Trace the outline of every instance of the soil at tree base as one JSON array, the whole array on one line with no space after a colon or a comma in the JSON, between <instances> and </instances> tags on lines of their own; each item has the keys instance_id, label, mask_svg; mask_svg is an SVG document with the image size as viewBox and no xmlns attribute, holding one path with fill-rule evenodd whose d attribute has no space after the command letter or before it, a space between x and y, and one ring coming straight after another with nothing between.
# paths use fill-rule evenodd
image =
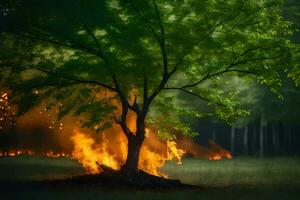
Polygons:
<instances>
[{"instance_id":1,"label":"soil at tree base","mask_svg":"<svg viewBox=\"0 0 300 200\"><path fill-rule=\"evenodd\" d=\"M181 183L180 180L173 179L169 179L152 175L140 170L138 176L132 178L128 177L119 171L105 170L104 172L95 175L93 174L74 176L70 178L64 179L51 180L43 181L43 183L50 184L60 185L61 184L66 185L64 184L75 185L86 185L95 186L100 185L98 186L122 187L145 188L149 189L154 188L166 188L170 189L175 188L173 189L179 188L185 189L192 188L196 188L199 186L195 186Z\"/></svg>"}]
</instances>

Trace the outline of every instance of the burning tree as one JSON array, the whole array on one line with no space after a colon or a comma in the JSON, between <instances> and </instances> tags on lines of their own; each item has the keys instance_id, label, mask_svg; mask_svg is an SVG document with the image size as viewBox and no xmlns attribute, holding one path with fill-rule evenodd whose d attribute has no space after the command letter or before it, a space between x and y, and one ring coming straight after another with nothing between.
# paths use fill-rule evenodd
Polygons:
<instances>
[{"instance_id":1,"label":"burning tree","mask_svg":"<svg viewBox=\"0 0 300 200\"><path fill-rule=\"evenodd\" d=\"M12 101L19 105L19 114L26 112L32 107L47 102L47 109L58 108L58 121L68 114L78 116L83 126L101 132L116 123L120 126L128 142L128 150L126 160L120 171L129 178L134 178L139 176L138 164L140 151L146 135L146 126L155 127L161 137L170 140L174 139L174 132L189 135L195 134L180 116L201 117L212 114L229 121L248 112L239 107L236 93L223 90L218 86L226 84L220 77L231 79L236 77L251 79L270 86L275 91L280 85L279 72L289 68L295 59L294 46L288 38L292 33L291 23L285 21L281 14L281 1L276 0L246 1L225 0L220 1L178 0L167 1L155 0L143 0L133 1L129 0L75 1L4 0L0 2L1 30L1 70L5 84L13 91ZM193 105L176 100L177 91L186 95L187 99L202 101L207 104L207 110L196 110ZM134 126L129 125L128 115L134 116Z\"/></svg>"}]
</instances>

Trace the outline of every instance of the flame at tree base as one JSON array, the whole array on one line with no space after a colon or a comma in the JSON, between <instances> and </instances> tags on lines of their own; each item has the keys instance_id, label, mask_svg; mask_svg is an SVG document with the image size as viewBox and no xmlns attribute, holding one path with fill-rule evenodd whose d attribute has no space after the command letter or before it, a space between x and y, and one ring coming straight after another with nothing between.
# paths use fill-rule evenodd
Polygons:
<instances>
[{"instance_id":1,"label":"flame at tree base","mask_svg":"<svg viewBox=\"0 0 300 200\"><path fill-rule=\"evenodd\" d=\"M100 173L102 171L101 170L97 164L97 162L105 165L108 166L113 169L117 170L121 169L119 164L116 160L114 154L110 154L107 150L106 147L107 143L101 143L98 145L95 144L95 140L91 137L87 136L86 134L82 133L77 130L74 130L75 134L71 137L71 139L74 143L74 150L72 153L72 157L80 162L87 172L94 174Z\"/></svg>"},{"instance_id":2,"label":"flame at tree base","mask_svg":"<svg viewBox=\"0 0 300 200\"><path fill-rule=\"evenodd\" d=\"M65 157L76 160L83 166L87 173L92 174L99 174L104 170L99 166L106 166L115 170L120 170L124 164L127 157L127 139L123 133L117 127L113 126L112 128L98 135L81 132L80 129L74 129L72 136L70 138L73 144L73 150L69 152L41 151L36 151L28 149L23 149L4 151L0 152L0 156L16 156L20 155L43 156L56 158L61 157ZM164 166L166 161L173 160L180 164L184 154L188 154L194 157L212 160L219 160L225 158L232 159L232 154L211 140L206 147L195 143L190 139L181 139L176 141L170 141L164 142L160 140L155 133L147 129L147 132L145 140L140 152L138 168L150 174L167 178L167 176L159 171L160 168Z\"/></svg>"},{"instance_id":3,"label":"flame at tree base","mask_svg":"<svg viewBox=\"0 0 300 200\"><path fill-rule=\"evenodd\" d=\"M28 149L23 149L4 151L0 152L0 156L16 156L20 155L43 156L56 158L61 157L65 157L76 160L83 166L87 173L92 174L99 174L104 170L99 166L106 166L115 170L120 170L124 164L127 157L127 139L121 131L116 127L111 127L113 128L98 135L85 133L75 128L72 135L70 138L73 144L73 150L69 152L41 151L36 151ZM173 160L180 164L183 162L181 160L184 154L188 154L194 157L212 160L219 160L225 158L232 159L232 154L211 140L206 147L195 143L190 139L182 139L175 141L162 142L152 131L147 130L146 138L140 152L138 168L150 174L167 178L167 176L159 171L160 168L164 166L166 161Z\"/></svg>"},{"instance_id":4,"label":"flame at tree base","mask_svg":"<svg viewBox=\"0 0 300 200\"><path fill-rule=\"evenodd\" d=\"M18 125L15 134L17 135L10 135L14 140L5 141L5 150L0 148L0 156L37 155L35 156L58 157L66 157L77 160L85 169L89 174L98 174L104 170L99 166L106 166L115 170L120 170L126 160L127 156L128 142L120 127L116 124L99 135L87 132L83 132L79 129L74 129L74 118L69 118L65 119L64 123L59 123L58 130L54 130L55 124L55 118L50 116L56 116L57 112L54 108L46 115L46 108L39 107L22 117L18 119L17 123L11 123L14 113L10 108L8 101L8 93L0 93L0 102L2 106L0 120L0 131L6 125ZM176 141L161 141L153 130L146 129L146 137L141 149L139 156L138 168L150 174L157 176L167 177L158 170L164 166L165 162L169 160L173 160L180 164L183 156L186 153L195 157L213 160L218 160L224 158L232 159L230 152L224 149L213 141L209 141L208 147L201 146L195 143L190 139L181 139ZM130 130L134 133L136 130L136 114L129 112L126 121ZM36 133L43 136L36 137L24 133L29 126L28 133ZM107 98L106 93L100 94L99 98ZM2 135L0 139L4 138L8 139L7 135ZM38 131L33 132L35 126ZM37 138L36 142L31 138ZM6 148L10 145L13 148ZM49 130L45 131L46 126ZM75 127L79 126L78 122ZM21 146L22 148L16 148Z\"/></svg>"},{"instance_id":5,"label":"flame at tree base","mask_svg":"<svg viewBox=\"0 0 300 200\"><path fill-rule=\"evenodd\" d=\"M111 131L105 132L101 135L99 143L92 137L75 129L74 134L71 138L74 144L74 150L72 153L72 157L80 162L87 172L93 174L97 174L103 172L99 165L103 165L116 170L120 170L122 166L125 162L127 155L127 140L123 134L119 132L114 132L114 137L108 137L107 134L112 134ZM181 159L185 152L184 150L177 148L177 144L173 141L161 142L156 139L159 145L152 147L146 144L152 143L154 141L145 141L145 144L141 148L138 166L139 169L156 176L161 176L166 178L167 176L159 172L159 168L163 167L167 160L176 160L178 164L181 164ZM156 137L150 133L146 139L151 135L151 140Z\"/></svg>"}]
</instances>

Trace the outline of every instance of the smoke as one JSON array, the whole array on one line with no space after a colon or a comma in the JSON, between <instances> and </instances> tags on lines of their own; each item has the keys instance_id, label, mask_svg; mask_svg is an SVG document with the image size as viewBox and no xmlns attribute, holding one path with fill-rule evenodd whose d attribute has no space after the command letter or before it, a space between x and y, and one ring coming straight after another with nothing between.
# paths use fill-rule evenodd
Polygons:
<instances>
[{"instance_id":1,"label":"smoke","mask_svg":"<svg viewBox=\"0 0 300 200\"><path fill-rule=\"evenodd\" d=\"M196 143L190 138L181 138L177 140L178 147L182 149L186 150L186 156L190 156L192 157L205 159L212 160L217 160L224 159L222 158L232 159L232 156L230 152L214 142L213 140L209 140L207 145L200 145Z\"/></svg>"},{"instance_id":2,"label":"smoke","mask_svg":"<svg viewBox=\"0 0 300 200\"><path fill-rule=\"evenodd\" d=\"M31 154L38 154L50 156L56 156L67 155L79 161L88 173L100 173L101 171L97 163L116 169L120 169L125 162L127 155L127 139L119 125L115 124L101 133L97 133L90 129L81 129L79 119L71 116L65 117L62 121L57 121L58 109L54 108L47 110L43 104L33 109L16 120L16 125L9 132L0 134L0 155L19 155L18 151L22 153L34 152ZM212 160L218 160L224 157L231 158L231 154L211 140L207 146L201 146L197 144L190 138L180 138L176 141L162 141L157 135L157 130L146 128L146 137L140 153L139 168L151 174L165 177L167 176L159 172L159 168L163 167L167 160L173 160L180 164L183 155L187 154L194 157ZM131 131L135 132L136 114L129 112L127 118L127 123ZM15 150L16 153L10 153Z\"/></svg>"},{"instance_id":3,"label":"smoke","mask_svg":"<svg viewBox=\"0 0 300 200\"><path fill-rule=\"evenodd\" d=\"M71 154L74 149L74 143L71 139L74 134L74 127L79 129L80 125L79 121L74 117L66 117L61 121L56 120L56 112L55 108L47 112L42 105L35 108L17 119L16 126L6 133L0 133L0 151L4 152L11 150L31 150L35 152L40 153L51 151L58 153L62 153ZM231 153L210 140L208 144L203 146L196 143L190 138L178 137L176 141L178 148L183 149L186 153L187 156L189 156L206 159L231 158ZM109 144L107 147L108 152L112 155L114 155L118 162L124 162L124 141L127 145L127 140L125 136L117 125L114 125L103 133L96 133L92 130L86 129L83 130L84 133L95 140L95 143L99 144L109 140ZM147 134L144 144L150 152L162 154L166 154L167 150L166 142L160 140L153 130L147 131L146 136ZM131 115L131 119L128 120L132 127L135 120L133 115Z\"/></svg>"},{"instance_id":4,"label":"smoke","mask_svg":"<svg viewBox=\"0 0 300 200\"><path fill-rule=\"evenodd\" d=\"M60 122L56 120L55 111L56 110L46 111L41 104L41 106L35 108L23 115L16 119L15 126L11 127L8 131L0 133L0 151L17 150L15 149L26 150L31 150L37 152L45 152L49 151L70 153L73 147L72 143L69 138L71 137L73 127L76 123L76 120L69 118L67 118Z\"/></svg>"}]
</instances>

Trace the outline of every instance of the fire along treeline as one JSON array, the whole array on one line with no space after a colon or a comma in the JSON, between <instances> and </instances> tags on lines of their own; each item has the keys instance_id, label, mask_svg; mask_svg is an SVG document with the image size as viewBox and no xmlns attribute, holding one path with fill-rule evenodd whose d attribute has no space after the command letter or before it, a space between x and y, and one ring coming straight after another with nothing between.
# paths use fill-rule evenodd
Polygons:
<instances>
[{"instance_id":1,"label":"fire along treeline","mask_svg":"<svg viewBox=\"0 0 300 200\"><path fill-rule=\"evenodd\" d=\"M42 106L40 106L15 120L6 131L1 131L0 140L0 156L14 156L22 154L55 157L68 157L78 160L88 173L99 173L102 171L101 166L106 166L118 170L124 163L126 159L127 147L127 140L118 126L114 125L100 134L96 134L91 131L79 129L80 125L75 119L67 118L60 122L55 121L56 112L55 108L49 111ZM141 151L139 163L139 168L154 175L167 177L159 171L167 160L173 160L180 164L183 155L189 155L214 160L222 159L224 157L231 159L231 153L211 141L208 147L204 147L196 144L190 139L186 138L175 141L161 141L157 136L153 130L147 129L146 139ZM134 116L132 115L128 120L131 128L134 128ZM12 111L7 109L1 115L9 117ZM2 97L6 100L4 104L8 107L8 95L3 93Z\"/></svg>"}]
</instances>

